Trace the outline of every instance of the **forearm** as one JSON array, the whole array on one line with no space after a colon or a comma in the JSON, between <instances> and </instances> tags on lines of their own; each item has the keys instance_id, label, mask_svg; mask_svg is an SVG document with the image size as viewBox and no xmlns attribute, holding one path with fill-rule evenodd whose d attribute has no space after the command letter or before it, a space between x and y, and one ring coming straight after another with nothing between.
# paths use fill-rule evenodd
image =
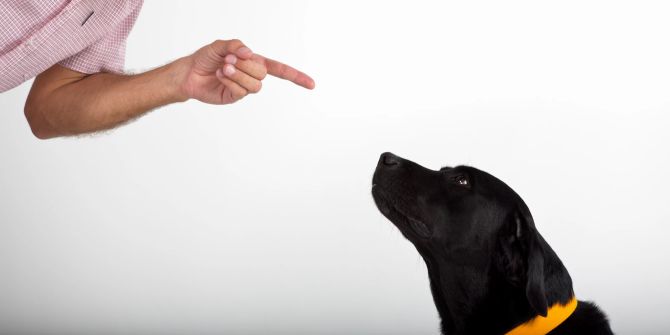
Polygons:
<instances>
[{"instance_id":1,"label":"forearm","mask_svg":"<svg viewBox=\"0 0 670 335\"><path fill-rule=\"evenodd\" d=\"M147 72L135 75L123 75L100 73L86 76L58 66L48 70L36 78L26 103L25 112L34 134L40 138L45 138L86 133L107 129L137 117L157 107L176 102L186 100L179 87L180 78L179 61Z\"/></svg>"},{"instance_id":2,"label":"forearm","mask_svg":"<svg viewBox=\"0 0 670 335\"><path fill-rule=\"evenodd\" d=\"M25 115L35 136L42 139L93 132L111 128L141 115L154 108L175 102L196 99L206 103L222 105L236 102L249 94L259 92L262 86L261 82L267 74L284 79L309 89L314 89L314 81L307 75L287 65L254 53L239 40L216 40L193 53L157 69L136 75L119 75L104 73L86 75L55 64L35 79L25 106Z\"/></svg>"}]
</instances>

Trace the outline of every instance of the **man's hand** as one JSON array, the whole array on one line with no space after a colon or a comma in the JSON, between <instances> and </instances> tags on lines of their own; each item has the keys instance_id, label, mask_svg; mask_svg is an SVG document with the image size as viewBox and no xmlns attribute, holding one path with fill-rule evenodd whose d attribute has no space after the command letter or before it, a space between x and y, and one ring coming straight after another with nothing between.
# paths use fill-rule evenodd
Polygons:
<instances>
[{"instance_id":1,"label":"man's hand","mask_svg":"<svg viewBox=\"0 0 670 335\"><path fill-rule=\"evenodd\" d=\"M289 66L254 53L241 42L237 40L222 41L218 40L200 49L193 54L175 62L178 73L177 78L179 82L182 99L193 98L203 102L214 104L227 104L232 103L244 97L248 94L259 92L262 86L261 82L267 74L291 81L296 84L312 90L315 85L314 81L307 75Z\"/></svg>"},{"instance_id":2,"label":"man's hand","mask_svg":"<svg viewBox=\"0 0 670 335\"><path fill-rule=\"evenodd\" d=\"M154 108L192 98L208 103L217 104L233 103L250 93L257 93L261 88L261 82L267 74L291 81L308 89L314 88L314 81L307 75L289 66L253 53L238 40L216 41L191 55L150 71L135 75L123 75L107 73L85 74L68 69L57 64L36 77L23 110L35 136L42 139L60 136L87 133L111 128L141 115Z\"/></svg>"}]
</instances>

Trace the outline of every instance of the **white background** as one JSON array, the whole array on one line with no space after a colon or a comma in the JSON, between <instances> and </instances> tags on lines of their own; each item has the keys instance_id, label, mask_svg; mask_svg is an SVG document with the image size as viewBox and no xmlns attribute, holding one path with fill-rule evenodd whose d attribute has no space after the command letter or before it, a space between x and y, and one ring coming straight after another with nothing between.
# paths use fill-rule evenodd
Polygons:
<instances>
[{"instance_id":1,"label":"white background","mask_svg":"<svg viewBox=\"0 0 670 335\"><path fill-rule=\"evenodd\" d=\"M609 315L618 334L659 334L669 327L666 304L670 297L668 260L670 140L670 55L668 7L664 2L568 1L553 2L519 1L308 2L304 1L147 1L128 42L127 69L139 72L171 61L217 38L240 38L256 52L287 62L314 76L318 87L311 92L272 78L265 80L263 92L230 106L214 106L193 102L164 107L127 126L101 135L43 141L34 138L21 112L30 82L0 96L0 333L241 334L438 334L438 319L429 290L425 266L414 248L378 213L369 195L370 181L379 153L389 150L432 168L467 163L495 174L518 191L534 213L536 225L569 268L578 298L597 301Z\"/></svg>"}]
</instances>

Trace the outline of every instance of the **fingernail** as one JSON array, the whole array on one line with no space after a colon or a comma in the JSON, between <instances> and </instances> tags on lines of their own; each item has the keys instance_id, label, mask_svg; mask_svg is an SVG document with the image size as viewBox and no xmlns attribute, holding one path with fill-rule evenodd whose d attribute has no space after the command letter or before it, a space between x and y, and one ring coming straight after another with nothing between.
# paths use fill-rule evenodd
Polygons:
<instances>
[{"instance_id":1,"label":"fingernail","mask_svg":"<svg viewBox=\"0 0 670 335\"><path fill-rule=\"evenodd\" d=\"M237 58L236 56L232 54L229 54L225 56L224 61L229 64L236 64L237 60Z\"/></svg>"},{"instance_id":2,"label":"fingernail","mask_svg":"<svg viewBox=\"0 0 670 335\"><path fill-rule=\"evenodd\" d=\"M246 56L250 56L253 52L247 47L242 47L238 49L237 54L242 56L242 55Z\"/></svg>"},{"instance_id":3,"label":"fingernail","mask_svg":"<svg viewBox=\"0 0 670 335\"><path fill-rule=\"evenodd\" d=\"M231 64L228 64L224 65L223 71L226 76L232 76L235 72L236 71L234 66L230 65Z\"/></svg>"}]
</instances>

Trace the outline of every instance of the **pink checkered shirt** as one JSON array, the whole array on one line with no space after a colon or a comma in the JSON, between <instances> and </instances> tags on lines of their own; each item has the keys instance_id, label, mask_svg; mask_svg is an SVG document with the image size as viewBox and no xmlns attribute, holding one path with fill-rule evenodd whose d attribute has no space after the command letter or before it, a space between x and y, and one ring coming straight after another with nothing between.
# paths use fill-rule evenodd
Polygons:
<instances>
[{"instance_id":1,"label":"pink checkered shirt","mask_svg":"<svg viewBox=\"0 0 670 335\"><path fill-rule=\"evenodd\" d=\"M126 39L135 22L144 0L1 0L0 8L0 92L4 92L32 78L57 63L70 69L87 74L101 72L123 72Z\"/></svg>"}]
</instances>

